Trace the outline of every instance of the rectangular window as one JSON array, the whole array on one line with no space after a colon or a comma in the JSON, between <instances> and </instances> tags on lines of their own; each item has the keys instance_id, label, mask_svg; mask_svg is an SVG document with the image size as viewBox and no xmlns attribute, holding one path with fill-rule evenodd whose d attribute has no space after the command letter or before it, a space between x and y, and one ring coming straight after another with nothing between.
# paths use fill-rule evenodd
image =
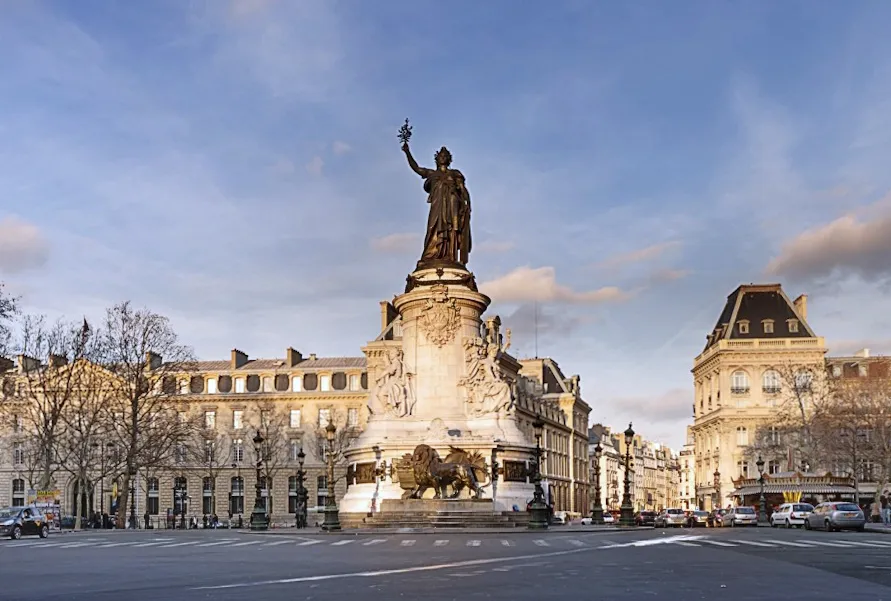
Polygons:
<instances>
[{"instance_id":1,"label":"rectangular window","mask_svg":"<svg viewBox=\"0 0 891 601\"><path fill-rule=\"evenodd\" d=\"M214 463L215 459L215 442L212 440L205 440L205 463L210 464Z\"/></svg>"},{"instance_id":2,"label":"rectangular window","mask_svg":"<svg viewBox=\"0 0 891 601\"><path fill-rule=\"evenodd\" d=\"M217 383L217 378L207 378L207 393L211 394L215 394L218 392Z\"/></svg>"},{"instance_id":3,"label":"rectangular window","mask_svg":"<svg viewBox=\"0 0 891 601\"><path fill-rule=\"evenodd\" d=\"M186 452L185 445L181 443L177 443L175 447L175 455L174 459L176 463L180 464L186 462Z\"/></svg>"},{"instance_id":4,"label":"rectangular window","mask_svg":"<svg viewBox=\"0 0 891 601\"><path fill-rule=\"evenodd\" d=\"M16 415L14 418L14 432L18 433L22 432L23 428L23 417L20 415Z\"/></svg>"},{"instance_id":5,"label":"rectangular window","mask_svg":"<svg viewBox=\"0 0 891 601\"><path fill-rule=\"evenodd\" d=\"M290 412L290 417L289 422L290 428L301 428L301 409L291 409Z\"/></svg>"},{"instance_id":6,"label":"rectangular window","mask_svg":"<svg viewBox=\"0 0 891 601\"><path fill-rule=\"evenodd\" d=\"M232 425L234 430L238 430L243 429L243 418L244 410L233 410L233 420Z\"/></svg>"},{"instance_id":7,"label":"rectangular window","mask_svg":"<svg viewBox=\"0 0 891 601\"><path fill-rule=\"evenodd\" d=\"M768 474L772 475L778 473L780 469L779 461L775 460L770 460L768 463Z\"/></svg>"},{"instance_id":8,"label":"rectangular window","mask_svg":"<svg viewBox=\"0 0 891 601\"><path fill-rule=\"evenodd\" d=\"M292 392L302 392L302 380L300 376L292 376Z\"/></svg>"},{"instance_id":9,"label":"rectangular window","mask_svg":"<svg viewBox=\"0 0 891 601\"><path fill-rule=\"evenodd\" d=\"M860 377L866 377L868 374L868 369L866 365L859 365L858 368L858 373Z\"/></svg>"},{"instance_id":10,"label":"rectangular window","mask_svg":"<svg viewBox=\"0 0 891 601\"><path fill-rule=\"evenodd\" d=\"M210 430L214 430L216 422L215 419L215 411L205 411L204 416L204 424L206 429Z\"/></svg>"},{"instance_id":11,"label":"rectangular window","mask_svg":"<svg viewBox=\"0 0 891 601\"><path fill-rule=\"evenodd\" d=\"M327 487L327 478L324 476L319 476L317 479L317 507L325 507L327 503L328 494Z\"/></svg>"},{"instance_id":12,"label":"rectangular window","mask_svg":"<svg viewBox=\"0 0 891 601\"><path fill-rule=\"evenodd\" d=\"M269 376L264 376L262 380L262 388L263 392L273 392L274 390L273 382L273 378Z\"/></svg>"},{"instance_id":13,"label":"rectangular window","mask_svg":"<svg viewBox=\"0 0 891 601\"><path fill-rule=\"evenodd\" d=\"M262 428L267 428L270 424L270 410L266 409L260 411L260 423Z\"/></svg>"},{"instance_id":14,"label":"rectangular window","mask_svg":"<svg viewBox=\"0 0 891 601\"><path fill-rule=\"evenodd\" d=\"M774 322L770 320L764 320L763 325L764 333L768 334L773 333L774 333Z\"/></svg>"},{"instance_id":15,"label":"rectangular window","mask_svg":"<svg viewBox=\"0 0 891 601\"><path fill-rule=\"evenodd\" d=\"M203 514L210 516L214 514L214 510L213 503L214 500L212 496L204 496L202 500L202 510Z\"/></svg>"},{"instance_id":16,"label":"rectangular window","mask_svg":"<svg viewBox=\"0 0 891 601\"><path fill-rule=\"evenodd\" d=\"M25 483L24 479L14 479L12 482L12 492L11 505L15 507L20 507L25 505Z\"/></svg>"},{"instance_id":17,"label":"rectangular window","mask_svg":"<svg viewBox=\"0 0 891 601\"><path fill-rule=\"evenodd\" d=\"M799 330L798 325L799 327L799 323L798 321L794 319L790 319L789 321L788 319L788 328L790 333L797 333Z\"/></svg>"},{"instance_id":18,"label":"rectangular window","mask_svg":"<svg viewBox=\"0 0 891 601\"><path fill-rule=\"evenodd\" d=\"M319 377L320 383L320 391L325 392L330 391L330 376L326 375L323 375Z\"/></svg>"},{"instance_id":19,"label":"rectangular window","mask_svg":"<svg viewBox=\"0 0 891 601\"><path fill-rule=\"evenodd\" d=\"M290 461L298 461L298 456L302 447L302 441L299 439L294 439L290 441L289 450L289 457Z\"/></svg>"},{"instance_id":20,"label":"rectangular window","mask_svg":"<svg viewBox=\"0 0 891 601\"><path fill-rule=\"evenodd\" d=\"M24 464L24 449L22 443L17 442L13 446L13 464L17 466Z\"/></svg>"},{"instance_id":21,"label":"rectangular window","mask_svg":"<svg viewBox=\"0 0 891 601\"><path fill-rule=\"evenodd\" d=\"M235 381L235 392L238 393L244 393L245 391L245 379L243 378L236 378Z\"/></svg>"},{"instance_id":22,"label":"rectangular window","mask_svg":"<svg viewBox=\"0 0 891 601\"><path fill-rule=\"evenodd\" d=\"M243 442L240 438L233 441L232 451L233 449L233 462L238 463L242 462L244 459L244 449Z\"/></svg>"},{"instance_id":23,"label":"rectangular window","mask_svg":"<svg viewBox=\"0 0 891 601\"><path fill-rule=\"evenodd\" d=\"M358 391L360 388L360 376L355 374L349 376L349 391Z\"/></svg>"},{"instance_id":24,"label":"rectangular window","mask_svg":"<svg viewBox=\"0 0 891 601\"><path fill-rule=\"evenodd\" d=\"M324 428L329 424L331 416L331 409L319 409L318 420L318 426Z\"/></svg>"},{"instance_id":25,"label":"rectangular window","mask_svg":"<svg viewBox=\"0 0 891 601\"><path fill-rule=\"evenodd\" d=\"M158 515L160 507L159 499L156 495L155 497L149 496L147 499L147 512L151 515Z\"/></svg>"},{"instance_id":26,"label":"rectangular window","mask_svg":"<svg viewBox=\"0 0 891 601\"><path fill-rule=\"evenodd\" d=\"M347 427L357 427L359 422L358 417L358 408L348 408L347 413Z\"/></svg>"}]
</instances>

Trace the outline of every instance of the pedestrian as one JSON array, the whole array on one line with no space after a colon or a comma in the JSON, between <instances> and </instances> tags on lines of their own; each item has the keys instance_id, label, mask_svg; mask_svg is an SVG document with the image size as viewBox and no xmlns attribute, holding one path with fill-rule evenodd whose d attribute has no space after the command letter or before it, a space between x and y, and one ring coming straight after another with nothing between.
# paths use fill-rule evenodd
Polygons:
<instances>
[{"instance_id":1,"label":"pedestrian","mask_svg":"<svg viewBox=\"0 0 891 601\"><path fill-rule=\"evenodd\" d=\"M208 528L208 518L207 514L204 514L203 517L203 528L206 529Z\"/></svg>"},{"instance_id":2,"label":"pedestrian","mask_svg":"<svg viewBox=\"0 0 891 601\"><path fill-rule=\"evenodd\" d=\"M882 494L880 497L882 523L887 527L891 522L891 504L888 499L887 494Z\"/></svg>"}]
</instances>

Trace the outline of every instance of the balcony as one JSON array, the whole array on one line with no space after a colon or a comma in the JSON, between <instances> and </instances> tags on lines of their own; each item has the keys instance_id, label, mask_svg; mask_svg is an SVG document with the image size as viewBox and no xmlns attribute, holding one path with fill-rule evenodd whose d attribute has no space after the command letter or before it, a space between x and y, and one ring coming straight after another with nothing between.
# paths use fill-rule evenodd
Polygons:
<instances>
[{"instance_id":1,"label":"balcony","mask_svg":"<svg viewBox=\"0 0 891 601\"><path fill-rule=\"evenodd\" d=\"M776 394L780 393L782 389L781 386L764 386L762 389L764 394Z\"/></svg>"},{"instance_id":2,"label":"balcony","mask_svg":"<svg viewBox=\"0 0 891 601\"><path fill-rule=\"evenodd\" d=\"M731 393L734 394L747 394L750 392L750 388L747 386L740 386L736 387L731 387Z\"/></svg>"},{"instance_id":3,"label":"balcony","mask_svg":"<svg viewBox=\"0 0 891 601\"><path fill-rule=\"evenodd\" d=\"M746 350L759 351L781 351L786 350L825 349L825 341L823 337L809 338L737 340L721 340L701 353L695 360L694 364L698 364L719 352L728 350L735 351Z\"/></svg>"}]
</instances>

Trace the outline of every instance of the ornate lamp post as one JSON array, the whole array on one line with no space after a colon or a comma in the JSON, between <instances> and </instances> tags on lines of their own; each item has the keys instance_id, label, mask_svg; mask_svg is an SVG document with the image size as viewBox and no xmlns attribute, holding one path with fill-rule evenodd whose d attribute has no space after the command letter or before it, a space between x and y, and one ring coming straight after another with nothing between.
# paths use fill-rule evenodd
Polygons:
<instances>
[{"instance_id":1,"label":"ornate lamp post","mask_svg":"<svg viewBox=\"0 0 891 601\"><path fill-rule=\"evenodd\" d=\"M535 468L532 476L534 488L533 500L531 506L531 514L528 528L533 529L548 529L548 507L544 500L544 492L541 485L541 440L544 424L540 416L536 414L536 420L532 423L536 440L535 459Z\"/></svg>"},{"instance_id":2,"label":"ornate lamp post","mask_svg":"<svg viewBox=\"0 0 891 601\"><path fill-rule=\"evenodd\" d=\"M138 528L138 524L136 514L136 480L137 474L135 469L130 474L130 503L129 528L134 530Z\"/></svg>"},{"instance_id":3,"label":"ornate lamp post","mask_svg":"<svg viewBox=\"0 0 891 601\"><path fill-rule=\"evenodd\" d=\"M722 504L721 485L721 475L717 467L713 475L716 493L716 497L714 507L716 509L720 508Z\"/></svg>"},{"instance_id":4,"label":"ornate lamp post","mask_svg":"<svg viewBox=\"0 0 891 601\"><path fill-rule=\"evenodd\" d=\"M756 464L759 474L759 478L758 480L760 488L758 522L761 523L766 523L768 518L766 512L766 503L764 491L765 484L764 467L764 462L760 454L759 455Z\"/></svg>"},{"instance_id":5,"label":"ornate lamp post","mask_svg":"<svg viewBox=\"0 0 891 601\"><path fill-rule=\"evenodd\" d=\"M329 420L326 430L326 436L328 448L327 459L327 488L326 505L324 511L325 515L324 520L322 525L322 529L328 531L341 531L341 526L339 520L339 511L336 503L334 481L335 476L334 471L334 442L336 430L333 420Z\"/></svg>"},{"instance_id":6,"label":"ornate lamp post","mask_svg":"<svg viewBox=\"0 0 891 601\"><path fill-rule=\"evenodd\" d=\"M594 504L592 512L592 520L593 524L600 525L604 524L604 511L601 502L601 488L600 479L601 473L600 462L602 455L602 448L599 441L594 450Z\"/></svg>"},{"instance_id":7,"label":"ornate lamp post","mask_svg":"<svg viewBox=\"0 0 891 601\"><path fill-rule=\"evenodd\" d=\"M304 469L305 454L302 447L301 447L297 455L298 462L297 481L297 501L295 514L296 528L306 528L306 501L304 493L305 472Z\"/></svg>"},{"instance_id":8,"label":"ornate lamp post","mask_svg":"<svg viewBox=\"0 0 891 601\"><path fill-rule=\"evenodd\" d=\"M262 447L264 439L259 430L253 440L257 456L256 471L256 491L254 507L251 514L250 525L250 530L267 530L269 525L266 510L262 496L261 479L262 478L261 471L263 458Z\"/></svg>"},{"instance_id":9,"label":"ornate lamp post","mask_svg":"<svg viewBox=\"0 0 891 601\"><path fill-rule=\"evenodd\" d=\"M631 462L631 447L633 443L635 434L630 422L629 426L624 433L624 437L626 445L624 483L624 490L621 508L620 509L620 525L625 526L634 526L634 511L632 497L630 480Z\"/></svg>"}]
</instances>

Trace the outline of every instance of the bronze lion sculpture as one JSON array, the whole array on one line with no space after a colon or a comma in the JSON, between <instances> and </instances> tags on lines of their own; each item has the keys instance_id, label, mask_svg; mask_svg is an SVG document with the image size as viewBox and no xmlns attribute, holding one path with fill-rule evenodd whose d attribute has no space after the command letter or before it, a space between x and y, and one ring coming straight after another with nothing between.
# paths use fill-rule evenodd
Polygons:
<instances>
[{"instance_id":1,"label":"bronze lion sculpture","mask_svg":"<svg viewBox=\"0 0 891 601\"><path fill-rule=\"evenodd\" d=\"M450 446L450 453L443 462L437 451L428 445L422 444L417 446L412 454L405 456L403 464L406 468L411 467L410 473L414 481L412 487L402 497L420 499L429 487L435 490L434 499L457 499L464 488L469 488L472 499L479 499L483 493L482 484L488 480L488 469L483 456L478 452L469 453L461 449Z\"/></svg>"}]
</instances>

